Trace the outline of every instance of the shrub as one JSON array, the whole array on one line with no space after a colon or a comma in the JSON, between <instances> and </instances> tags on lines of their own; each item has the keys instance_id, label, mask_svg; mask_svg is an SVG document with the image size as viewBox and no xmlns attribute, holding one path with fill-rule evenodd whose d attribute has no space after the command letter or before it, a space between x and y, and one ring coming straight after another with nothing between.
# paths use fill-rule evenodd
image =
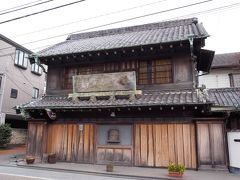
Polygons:
<instances>
[{"instance_id":1,"label":"shrub","mask_svg":"<svg viewBox=\"0 0 240 180\"><path fill-rule=\"evenodd\" d=\"M178 172L182 174L182 172L183 174L185 170L185 166L184 165L171 163L170 165L169 163L168 170L170 172Z\"/></svg>"},{"instance_id":2,"label":"shrub","mask_svg":"<svg viewBox=\"0 0 240 180\"><path fill-rule=\"evenodd\" d=\"M3 146L9 143L11 139L12 134L12 130L9 124L3 124L1 125L0 126L0 146Z\"/></svg>"}]
</instances>

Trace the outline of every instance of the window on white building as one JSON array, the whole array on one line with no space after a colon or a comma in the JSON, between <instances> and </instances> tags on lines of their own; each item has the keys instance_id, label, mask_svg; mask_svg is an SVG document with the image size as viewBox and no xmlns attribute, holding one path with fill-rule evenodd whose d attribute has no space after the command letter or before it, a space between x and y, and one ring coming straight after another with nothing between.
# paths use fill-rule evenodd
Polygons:
<instances>
[{"instance_id":1,"label":"window on white building","mask_svg":"<svg viewBox=\"0 0 240 180\"><path fill-rule=\"evenodd\" d=\"M24 51L18 50L16 50L15 59L15 65L16 65L25 69L27 68L28 64L28 54L23 52Z\"/></svg>"},{"instance_id":2,"label":"window on white building","mask_svg":"<svg viewBox=\"0 0 240 180\"><path fill-rule=\"evenodd\" d=\"M39 97L39 89L37 88L33 88L33 98L36 99Z\"/></svg>"},{"instance_id":3,"label":"window on white building","mask_svg":"<svg viewBox=\"0 0 240 180\"><path fill-rule=\"evenodd\" d=\"M35 63L31 65L31 71L36 74L41 75L42 73L42 68L37 64Z\"/></svg>"},{"instance_id":4,"label":"window on white building","mask_svg":"<svg viewBox=\"0 0 240 180\"><path fill-rule=\"evenodd\" d=\"M233 74L229 74L230 82L231 87L240 87L240 73L231 73Z\"/></svg>"},{"instance_id":5,"label":"window on white building","mask_svg":"<svg viewBox=\"0 0 240 180\"><path fill-rule=\"evenodd\" d=\"M15 98L16 99L18 94L18 90L16 89L11 89L10 99L11 98Z\"/></svg>"}]
</instances>

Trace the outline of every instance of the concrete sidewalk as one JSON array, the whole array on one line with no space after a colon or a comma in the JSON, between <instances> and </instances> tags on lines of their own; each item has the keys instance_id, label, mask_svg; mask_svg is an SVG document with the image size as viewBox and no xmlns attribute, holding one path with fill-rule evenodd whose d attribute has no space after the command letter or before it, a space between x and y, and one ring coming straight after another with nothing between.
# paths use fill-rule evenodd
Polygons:
<instances>
[{"instance_id":1,"label":"concrete sidewalk","mask_svg":"<svg viewBox=\"0 0 240 180\"><path fill-rule=\"evenodd\" d=\"M15 166L22 168L26 168L43 169L51 171L62 171L74 173L97 174L105 176L117 176L129 178L142 179L148 179L146 178L155 179L169 179L171 180L175 178L168 177L167 169L161 168L156 168L134 167L118 166L114 166L114 172L106 172L106 165L81 164L77 163L72 163L58 162L55 164L41 163L38 159L34 164L30 165L26 164L25 159L25 154L19 153L21 154L16 154L0 155L0 165L5 166ZM202 171L186 170L182 179L191 180L240 180L240 175L232 174L226 171Z\"/></svg>"},{"instance_id":2,"label":"concrete sidewalk","mask_svg":"<svg viewBox=\"0 0 240 180\"><path fill-rule=\"evenodd\" d=\"M111 175L124 177L141 178L165 179L173 179L175 178L168 177L168 174L167 169L161 168L153 168L137 167L115 166L114 167L114 171L112 172L106 172L106 166L104 165L81 164L75 163L70 163L58 162L55 164L41 163L37 163L30 165L28 165L24 162L18 162L17 164L19 167L34 168L53 170L67 171L79 173L86 173L106 175ZM229 172L225 171L202 171L186 170L186 171L183 178L181 179L191 180L189 179L200 180L238 180L240 179L240 175L230 174Z\"/></svg>"}]
</instances>

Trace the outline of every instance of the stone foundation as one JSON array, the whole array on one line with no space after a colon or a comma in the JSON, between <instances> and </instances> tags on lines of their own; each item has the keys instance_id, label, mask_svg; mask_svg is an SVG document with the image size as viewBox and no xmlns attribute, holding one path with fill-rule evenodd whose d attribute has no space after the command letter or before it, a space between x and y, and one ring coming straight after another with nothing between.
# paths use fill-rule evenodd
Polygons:
<instances>
[{"instance_id":1,"label":"stone foundation","mask_svg":"<svg viewBox=\"0 0 240 180\"><path fill-rule=\"evenodd\" d=\"M22 129L12 128L12 136L10 144L26 144L27 134L27 129Z\"/></svg>"}]
</instances>

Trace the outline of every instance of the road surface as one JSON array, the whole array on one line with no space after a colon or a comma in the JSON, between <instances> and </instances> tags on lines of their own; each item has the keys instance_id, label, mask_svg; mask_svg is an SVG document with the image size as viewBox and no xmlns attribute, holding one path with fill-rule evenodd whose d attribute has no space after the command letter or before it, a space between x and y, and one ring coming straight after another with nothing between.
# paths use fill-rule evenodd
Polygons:
<instances>
[{"instance_id":1,"label":"road surface","mask_svg":"<svg viewBox=\"0 0 240 180\"><path fill-rule=\"evenodd\" d=\"M113 176L94 174L95 173L87 174L79 173L63 171L58 171L34 169L18 167L10 166L0 166L0 180L82 180L128 180L132 180L135 178L127 177L118 177L113 175Z\"/></svg>"}]
</instances>

